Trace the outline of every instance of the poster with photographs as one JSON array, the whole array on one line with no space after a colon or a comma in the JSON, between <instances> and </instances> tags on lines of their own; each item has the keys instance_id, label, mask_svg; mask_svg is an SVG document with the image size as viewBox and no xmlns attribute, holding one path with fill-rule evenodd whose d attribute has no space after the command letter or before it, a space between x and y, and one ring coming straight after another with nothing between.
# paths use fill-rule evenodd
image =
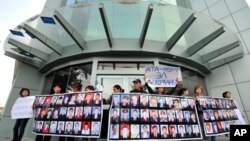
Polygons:
<instances>
[{"instance_id":1,"label":"poster with photographs","mask_svg":"<svg viewBox=\"0 0 250 141\"><path fill-rule=\"evenodd\" d=\"M102 100L102 92L96 92L71 93L56 95L45 95L37 96L35 102L35 112L33 126L33 133L42 135L63 136L81 137L92 138L99 138L101 129L103 105Z\"/></svg>"},{"instance_id":2,"label":"poster with photographs","mask_svg":"<svg viewBox=\"0 0 250 141\"><path fill-rule=\"evenodd\" d=\"M173 140L189 140L202 139L202 136L198 117L194 100L192 98L173 96L154 95L146 94L131 94L124 93L120 94L112 94L112 101L110 109L109 117L108 140Z\"/></svg>"},{"instance_id":3,"label":"poster with photographs","mask_svg":"<svg viewBox=\"0 0 250 141\"><path fill-rule=\"evenodd\" d=\"M204 128L206 136L216 136L229 133L230 125L238 124L242 124L239 119L241 119L238 117L242 115L241 114L239 115L237 114L239 110L237 107L235 101L230 99L216 98L206 97L202 97L198 99L203 110L202 109L204 121Z\"/></svg>"}]
</instances>

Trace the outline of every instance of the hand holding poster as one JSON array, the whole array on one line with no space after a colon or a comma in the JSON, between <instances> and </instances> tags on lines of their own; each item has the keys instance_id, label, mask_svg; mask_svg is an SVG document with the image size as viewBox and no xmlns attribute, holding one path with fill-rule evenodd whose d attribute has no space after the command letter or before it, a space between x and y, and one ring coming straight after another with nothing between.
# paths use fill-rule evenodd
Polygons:
<instances>
[{"instance_id":1,"label":"hand holding poster","mask_svg":"<svg viewBox=\"0 0 250 141\"><path fill-rule=\"evenodd\" d=\"M33 133L38 134L44 135L65 136L83 137L92 138L99 138L100 136L102 117L103 106L102 99L102 92L85 92L83 93L78 93L55 95L46 95L48 96L42 95L36 97L35 108L35 118L33 124Z\"/></svg>"},{"instance_id":2,"label":"hand holding poster","mask_svg":"<svg viewBox=\"0 0 250 141\"><path fill-rule=\"evenodd\" d=\"M162 66L147 66L145 69L145 73L146 81L147 83L153 85L155 87L175 87L177 83L177 80L180 81L182 80L181 71L180 72L180 67Z\"/></svg>"},{"instance_id":3,"label":"hand holding poster","mask_svg":"<svg viewBox=\"0 0 250 141\"><path fill-rule=\"evenodd\" d=\"M229 133L230 125L239 124L243 124L245 123L241 123L239 119L242 119L238 116L241 116L241 114L239 115L237 114L239 110L236 105L234 101L230 99L219 98L203 97L201 98L199 98L200 105L202 106L203 110L203 116L204 122L203 120L205 131L206 136L217 136L223 134L227 134Z\"/></svg>"},{"instance_id":4,"label":"hand holding poster","mask_svg":"<svg viewBox=\"0 0 250 141\"><path fill-rule=\"evenodd\" d=\"M112 102L109 115L109 123L108 140L148 140L164 140L168 139L175 140L183 140L200 139L202 138L200 126L199 121L196 110L195 104L193 98L160 95L140 94L129 94L124 93L120 94L112 94Z\"/></svg>"},{"instance_id":5,"label":"hand holding poster","mask_svg":"<svg viewBox=\"0 0 250 141\"><path fill-rule=\"evenodd\" d=\"M28 96L26 97L22 97L18 98L12 108L11 113L11 118L14 119L30 118L33 117L33 109L32 107L35 100L35 96Z\"/></svg>"}]
</instances>

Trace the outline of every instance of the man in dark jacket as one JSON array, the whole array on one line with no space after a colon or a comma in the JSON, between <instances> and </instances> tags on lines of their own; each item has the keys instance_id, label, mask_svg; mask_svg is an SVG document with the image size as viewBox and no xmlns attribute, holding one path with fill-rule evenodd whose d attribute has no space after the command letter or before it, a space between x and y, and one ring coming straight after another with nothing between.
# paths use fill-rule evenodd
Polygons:
<instances>
[{"instance_id":1,"label":"man in dark jacket","mask_svg":"<svg viewBox=\"0 0 250 141\"><path fill-rule=\"evenodd\" d=\"M148 93L142 89L141 80L140 79L136 79L133 81L134 87L134 89L129 92L131 93Z\"/></svg>"}]
</instances>

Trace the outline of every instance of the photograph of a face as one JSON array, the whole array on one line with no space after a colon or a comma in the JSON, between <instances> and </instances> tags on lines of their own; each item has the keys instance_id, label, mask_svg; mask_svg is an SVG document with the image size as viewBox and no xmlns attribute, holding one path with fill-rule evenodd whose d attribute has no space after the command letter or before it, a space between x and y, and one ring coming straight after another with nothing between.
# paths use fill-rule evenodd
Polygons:
<instances>
[{"instance_id":1,"label":"photograph of a face","mask_svg":"<svg viewBox=\"0 0 250 141\"><path fill-rule=\"evenodd\" d=\"M81 120L82 118L83 111L83 107L76 107L75 112L75 119L77 120Z\"/></svg>"},{"instance_id":2,"label":"photograph of a face","mask_svg":"<svg viewBox=\"0 0 250 141\"><path fill-rule=\"evenodd\" d=\"M211 122L206 122L205 124L204 122L204 127L207 134L213 134L213 131Z\"/></svg>"},{"instance_id":3,"label":"photograph of a face","mask_svg":"<svg viewBox=\"0 0 250 141\"><path fill-rule=\"evenodd\" d=\"M83 121L82 124L82 129L81 134L84 135L90 135L90 132L91 122L87 121L89 122Z\"/></svg>"},{"instance_id":4,"label":"photograph of a face","mask_svg":"<svg viewBox=\"0 0 250 141\"><path fill-rule=\"evenodd\" d=\"M94 94L90 92L86 93L85 92L84 105L90 105L88 106L93 105L93 100Z\"/></svg>"},{"instance_id":5,"label":"photograph of a face","mask_svg":"<svg viewBox=\"0 0 250 141\"><path fill-rule=\"evenodd\" d=\"M68 105L72 106L76 104L77 94L71 94L70 101L69 99Z\"/></svg>"},{"instance_id":6,"label":"photograph of a face","mask_svg":"<svg viewBox=\"0 0 250 141\"><path fill-rule=\"evenodd\" d=\"M82 94L80 93L76 95L75 105L76 104L78 106L83 105L83 102L85 95L86 94Z\"/></svg>"},{"instance_id":7,"label":"photograph of a face","mask_svg":"<svg viewBox=\"0 0 250 141\"><path fill-rule=\"evenodd\" d=\"M181 109L182 108L180 103L180 99L178 98L173 98L173 108L176 109Z\"/></svg>"},{"instance_id":8,"label":"photograph of a face","mask_svg":"<svg viewBox=\"0 0 250 141\"><path fill-rule=\"evenodd\" d=\"M167 115L167 114L166 110L159 110L159 118L160 122L168 122L167 118L168 120Z\"/></svg>"},{"instance_id":9,"label":"photograph of a face","mask_svg":"<svg viewBox=\"0 0 250 141\"><path fill-rule=\"evenodd\" d=\"M142 95L141 94L140 99L141 100L140 105L141 107L145 107L145 108L149 106L148 101L148 96Z\"/></svg>"},{"instance_id":10,"label":"photograph of a face","mask_svg":"<svg viewBox=\"0 0 250 141\"><path fill-rule=\"evenodd\" d=\"M92 108L93 107L88 106L84 107L83 118L83 119L87 120L91 119L91 116Z\"/></svg>"},{"instance_id":11,"label":"photograph of a face","mask_svg":"<svg viewBox=\"0 0 250 141\"><path fill-rule=\"evenodd\" d=\"M191 121L190 111L183 111L184 117L184 122L186 123L190 123Z\"/></svg>"},{"instance_id":12,"label":"photograph of a face","mask_svg":"<svg viewBox=\"0 0 250 141\"><path fill-rule=\"evenodd\" d=\"M120 111L120 109L118 108L114 108L113 110L112 108L111 119L111 123L118 123L120 120L120 115L119 117L120 113L119 115Z\"/></svg>"},{"instance_id":13,"label":"photograph of a face","mask_svg":"<svg viewBox=\"0 0 250 141\"><path fill-rule=\"evenodd\" d=\"M131 139L141 138L140 137L140 125L138 124L131 124L130 127L131 135Z\"/></svg>"},{"instance_id":14,"label":"photograph of a face","mask_svg":"<svg viewBox=\"0 0 250 141\"><path fill-rule=\"evenodd\" d=\"M182 125L178 125L178 137L181 138L186 138L186 132L185 125L181 124Z\"/></svg>"},{"instance_id":15,"label":"photograph of a face","mask_svg":"<svg viewBox=\"0 0 250 141\"><path fill-rule=\"evenodd\" d=\"M151 127L151 130L150 137L154 139L160 138L160 134L159 125L157 124L151 124L150 129Z\"/></svg>"},{"instance_id":16,"label":"photograph of a face","mask_svg":"<svg viewBox=\"0 0 250 141\"><path fill-rule=\"evenodd\" d=\"M100 120L101 118L101 107L95 107L94 105L92 113L92 120Z\"/></svg>"},{"instance_id":17,"label":"photograph of a face","mask_svg":"<svg viewBox=\"0 0 250 141\"><path fill-rule=\"evenodd\" d=\"M181 98L181 105L183 110L185 110L189 109L188 101L189 100L185 98Z\"/></svg>"},{"instance_id":18,"label":"photograph of a face","mask_svg":"<svg viewBox=\"0 0 250 141\"><path fill-rule=\"evenodd\" d=\"M198 126L199 125L192 125L193 133L193 137L200 137L200 132Z\"/></svg>"},{"instance_id":19,"label":"photograph of a face","mask_svg":"<svg viewBox=\"0 0 250 141\"><path fill-rule=\"evenodd\" d=\"M167 138L169 138L169 131L168 133L169 129L168 131L168 125L166 124L162 124L160 125L161 133L161 137L162 139Z\"/></svg>"},{"instance_id":20,"label":"photograph of a face","mask_svg":"<svg viewBox=\"0 0 250 141\"><path fill-rule=\"evenodd\" d=\"M57 127L57 121L51 121L49 133L54 134L56 133Z\"/></svg>"},{"instance_id":21,"label":"photograph of a face","mask_svg":"<svg viewBox=\"0 0 250 141\"><path fill-rule=\"evenodd\" d=\"M44 134L48 134L49 132L50 121L45 121L43 125L42 133Z\"/></svg>"},{"instance_id":22,"label":"photograph of a face","mask_svg":"<svg viewBox=\"0 0 250 141\"><path fill-rule=\"evenodd\" d=\"M141 117L140 118L141 122L148 122L149 120L149 110L147 109L141 109Z\"/></svg>"},{"instance_id":23,"label":"photograph of a face","mask_svg":"<svg viewBox=\"0 0 250 141\"><path fill-rule=\"evenodd\" d=\"M130 96L128 95L121 95L121 107L129 107L130 101Z\"/></svg>"},{"instance_id":24,"label":"photograph of a face","mask_svg":"<svg viewBox=\"0 0 250 141\"><path fill-rule=\"evenodd\" d=\"M70 98L71 100L71 95L67 94L69 95L64 95L63 103L61 103L65 106L67 106L69 102Z\"/></svg>"},{"instance_id":25,"label":"photograph of a face","mask_svg":"<svg viewBox=\"0 0 250 141\"><path fill-rule=\"evenodd\" d=\"M66 121L65 123L65 127L64 134L72 135L73 133L73 121Z\"/></svg>"},{"instance_id":26,"label":"photograph of a face","mask_svg":"<svg viewBox=\"0 0 250 141\"><path fill-rule=\"evenodd\" d=\"M176 122L176 120L175 111L173 110L167 110L168 120L170 122Z\"/></svg>"},{"instance_id":27,"label":"photograph of a face","mask_svg":"<svg viewBox=\"0 0 250 141\"><path fill-rule=\"evenodd\" d=\"M113 94L112 97L112 107L120 107L120 95Z\"/></svg>"},{"instance_id":28,"label":"photograph of a face","mask_svg":"<svg viewBox=\"0 0 250 141\"><path fill-rule=\"evenodd\" d=\"M75 135L80 135L81 133L81 122L77 121L74 122L73 133Z\"/></svg>"},{"instance_id":29,"label":"photograph of a face","mask_svg":"<svg viewBox=\"0 0 250 141\"><path fill-rule=\"evenodd\" d=\"M99 135L100 133L100 129L101 123L99 122L91 122L91 135Z\"/></svg>"},{"instance_id":30,"label":"photograph of a face","mask_svg":"<svg viewBox=\"0 0 250 141\"><path fill-rule=\"evenodd\" d=\"M170 97L166 97L166 106L168 109L172 109L173 107L173 99Z\"/></svg>"},{"instance_id":31,"label":"photograph of a face","mask_svg":"<svg viewBox=\"0 0 250 141\"><path fill-rule=\"evenodd\" d=\"M188 99L188 104L190 109L194 110L195 108L195 103L194 99Z\"/></svg>"},{"instance_id":32,"label":"photograph of a face","mask_svg":"<svg viewBox=\"0 0 250 141\"><path fill-rule=\"evenodd\" d=\"M139 114L140 114L139 109L130 109L130 121L133 122L139 122L140 121Z\"/></svg>"},{"instance_id":33,"label":"photograph of a face","mask_svg":"<svg viewBox=\"0 0 250 141\"><path fill-rule=\"evenodd\" d=\"M50 106L55 106L58 96L53 96L51 102Z\"/></svg>"},{"instance_id":34,"label":"photograph of a face","mask_svg":"<svg viewBox=\"0 0 250 141\"><path fill-rule=\"evenodd\" d=\"M149 106L153 108L157 108L157 103L158 105L157 101L157 97L155 96L149 96Z\"/></svg>"},{"instance_id":35,"label":"photograph of a face","mask_svg":"<svg viewBox=\"0 0 250 141\"><path fill-rule=\"evenodd\" d=\"M64 131L65 127L64 129L65 121L59 121L58 124L56 133L59 134L64 134Z\"/></svg>"},{"instance_id":36,"label":"photograph of a face","mask_svg":"<svg viewBox=\"0 0 250 141\"><path fill-rule=\"evenodd\" d=\"M130 124L120 124L120 139L130 139Z\"/></svg>"},{"instance_id":37,"label":"photograph of a face","mask_svg":"<svg viewBox=\"0 0 250 141\"><path fill-rule=\"evenodd\" d=\"M57 100L55 105L57 106L61 106L63 103L64 96L58 96Z\"/></svg>"},{"instance_id":38,"label":"photograph of a face","mask_svg":"<svg viewBox=\"0 0 250 141\"><path fill-rule=\"evenodd\" d=\"M93 102L95 106L100 106L101 104L102 97L101 96L99 93L95 93L94 96L94 102Z\"/></svg>"},{"instance_id":39,"label":"photograph of a face","mask_svg":"<svg viewBox=\"0 0 250 141\"><path fill-rule=\"evenodd\" d=\"M110 127L111 127L109 133L110 140L111 139L118 139L119 137L119 124L111 124Z\"/></svg>"},{"instance_id":40,"label":"photograph of a face","mask_svg":"<svg viewBox=\"0 0 250 141\"><path fill-rule=\"evenodd\" d=\"M186 134L188 138L192 138L193 136L192 125L188 124L189 125L184 125L186 126L186 130L187 134Z\"/></svg>"},{"instance_id":41,"label":"photograph of a face","mask_svg":"<svg viewBox=\"0 0 250 141\"><path fill-rule=\"evenodd\" d=\"M166 106L166 104L165 97L158 97L158 107L161 108L165 108Z\"/></svg>"},{"instance_id":42,"label":"photograph of a face","mask_svg":"<svg viewBox=\"0 0 250 141\"><path fill-rule=\"evenodd\" d=\"M141 133L139 134L141 134L141 138L144 139L150 138L150 129L149 124L142 124L140 125L141 131L140 129Z\"/></svg>"},{"instance_id":43,"label":"photograph of a face","mask_svg":"<svg viewBox=\"0 0 250 141\"><path fill-rule=\"evenodd\" d=\"M121 121L124 122L129 122L129 109L125 108L123 109L122 107L121 112Z\"/></svg>"},{"instance_id":44,"label":"photograph of a face","mask_svg":"<svg viewBox=\"0 0 250 141\"><path fill-rule=\"evenodd\" d=\"M169 127L169 137L172 138L177 138L178 137L177 132L177 126L173 124L170 124Z\"/></svg>"},{"instance_id":45,"label":"photograph of a face","mask_svg":"<svg viewBox=\"0 0 250 141\"><path fill-rule=\"evenodd\" d=\"M67 119L74 119L75 107L68 107L67 110Z\"/></svg>"},{"instance_id":46,"label":"photograph of a face","mask_svg":"<svg viewBox=\"0 0 250 141\"><path fill-rule=\"evenodd\" d=\"M150 122L158 122L159 120L158 110L152 109L150 111Z\"/></svg>"},{"instance_id":47,"label":"photograph of a face","mask_svg":"<svg viewBox=\"0 0 250 141\"><path fill-rule=\"evenodd\" d=\"M139 105L140 99L138 98L140 98L139 95L131 95L130 98L130 103L131 107L139 107Z\"/></svg>"},{"instance_id":48,"label":"photograph of a face","mask_svg":"<svg viewBox=\"0 0 250 141\"><path fill-rule=\"evenodd\" d=\"M42 121L37 121L36 124L36 132L38 133L42 133L43 125L44 122Z\"/></svg>"}]
</instances>

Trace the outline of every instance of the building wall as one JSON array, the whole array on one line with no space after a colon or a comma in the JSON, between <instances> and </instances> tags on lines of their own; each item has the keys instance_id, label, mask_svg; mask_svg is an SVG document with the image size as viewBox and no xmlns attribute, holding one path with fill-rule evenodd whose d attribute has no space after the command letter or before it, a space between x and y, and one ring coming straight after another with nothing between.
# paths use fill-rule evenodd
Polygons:
<instances>
[{"instance_id":1,"label":"building wall","mask_svg":"<svg viewBox=\"0 0 250 141\"><path fill-rule=\"evenodd\" d=\"M245 0L190 0L191 8L195 11L203 13L210 16L224 24L230 28L231 28L241 41L244 47L244 57L235 61L222 66L216 69L214 69L210 75L206 76L205 80L209 94L213 96L221 97L223 92L228 90L232 92L233 98L237 101L243 112L245 112L246 120L250 121L250 105L247 103L250 98L249 92L250 90L250 74L249 76L250 68L250 43L249 39L250 35L250 9Z\"/></svg>"},{"instance_id":2,"label":"building wall","mask_svg":"<svg viewBox=\"0 0 250 141\"><path fill-rule=\"evenodd\" d=\"M3 113L3 115L0 122L0 138L8 138L6 139L12 138L13 134L13 129L15 122L16 121L11 119L11 110L14 103L18 97L20 97L19 93L21 89L25 87L30 89L30 94L33 95L40 95L41 93L43 81L43 76L42 74L38 72L38 69L22 63L21 63L14 69L18 70L17 74L13 82L13 85L11 90L6 104ZM28 137L32 137L32 135L34 139L34 134L31 134L32 130L32 121L30 118L29 122L26 127L26 131L24 135L24 136Z\"/></svg>"}]
</instances>

